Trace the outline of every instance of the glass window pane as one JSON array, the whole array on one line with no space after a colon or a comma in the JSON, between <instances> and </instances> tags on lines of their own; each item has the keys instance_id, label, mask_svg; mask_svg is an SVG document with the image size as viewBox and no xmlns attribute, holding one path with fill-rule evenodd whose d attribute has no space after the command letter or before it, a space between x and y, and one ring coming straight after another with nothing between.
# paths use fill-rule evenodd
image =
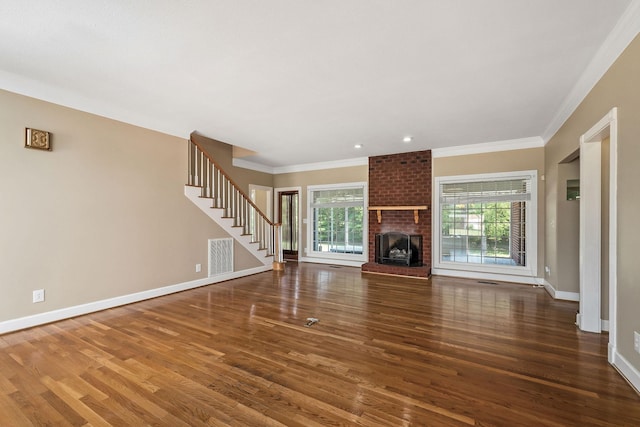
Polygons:
<instances>
[{"instance_id":1,"label":"glass window pane","mask_svg":"<svg viewBox=\"0 0 640 427\"><path fill-rule=\"evenodd\" d=\"M344 188L310 191L310 197L314 213L313 218L313 250L319 252L329 252L339 254L345 253L350 254L362 254L364 243L363 229L364 213L364 187L357 188Z\"/></svg>"},{"instance_id":2,"label":"glass window pane","mask_svg":"<svg viewBox=\"0 0 640 427\"><path fill-rule=\"evenodd\" d=\"M448 183L440 185L441 253L441 260L466 263L476 263L514 265L525 265L526 254L524 229L526 229L525 212L528 198L522 196L530 191L531 186L528 179L510 179L493 181Z\"/></svg>"}]
</instances>

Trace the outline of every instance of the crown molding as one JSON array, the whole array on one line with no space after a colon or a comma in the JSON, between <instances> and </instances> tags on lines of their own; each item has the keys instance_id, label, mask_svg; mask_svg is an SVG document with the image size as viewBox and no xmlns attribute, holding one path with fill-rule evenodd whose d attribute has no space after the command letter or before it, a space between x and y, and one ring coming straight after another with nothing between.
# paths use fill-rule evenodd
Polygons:
<instances>
[{"instance_id":1,"label":"crown molding","mask_svg":"<svg viewBox=\"0 0 640 427\"><path fill-rule=\"evenodd\" d=\"M301 172L320 170L333 169L338 168L368 165L368 157L359 157L361 158L344 159L342 160L301 164L288 166L272 167L253 162L248 161L241 159L233 159L232 164L235 166L262 172L273 174L279 174Z\"/></svg>"},{"instance_id":2,"label":"crown molding","mask_svg":"<svg viewBox=\"0 0 640 427\"><path fill-rule=\"evenodd\" d=\"M439 148L432 149L432 158L459 156L462 155L477 154L533 148L539 148L544 146L544 141L540 136L533 137L482 143Z\"/></svg>"},{"instance_id":3,"label":"crown molding","mask_svg":"<svg viewBox=\"0 0 640 427\"><path fill-rule=\"evenodd\" d=\"M544 147L544 141L540 136L533 137L498 141L432 149L432 157L434 158L486 153ZM273 174L279 174L332 169L344 167L360 166L364 166L368 165L368 157L357 158L334 161L311 163L287 166L276 167L272 167L249 161L237 158L233 159L232 164L235 166L266 173Z\"/></svg>"},{"instance_id":4,"label":"crown molding","mask_svg":"<svg viewBox=\"0 0 640 427\"><path fill-rule=\"evenodd\" d=\"M640 0L632 0L632 1L596 53L574 86L572 90L563 102L542 136L545 143L549 141L561 127L576 109L624 50L640 32Z\"/></svg>"},{"instance_id":5,"label":"crown molding","mask_svg":"<svg viewBox=\"0 0 640 427\"><path fill-rule=\"evenodd\" d=\"M341 160L324 162L311 163L288 166L278 167L274 168L276 174L299 172L330 169L359 166L368 165L368 157L362 157L358 158L346 159Z\"/></svg>"},{"instance_id":6,"label":"crown molding","mask_svg":"<svg viewBox=\"0 0 640 427\"><path fill-rule=\"evenodd\" d=\"M252 170L265 173L271 174L275 174L275 168L270 166L254 162L249 161L239 158L232 158L232 165L236 167Z\"/></svg>"}]
</instances>

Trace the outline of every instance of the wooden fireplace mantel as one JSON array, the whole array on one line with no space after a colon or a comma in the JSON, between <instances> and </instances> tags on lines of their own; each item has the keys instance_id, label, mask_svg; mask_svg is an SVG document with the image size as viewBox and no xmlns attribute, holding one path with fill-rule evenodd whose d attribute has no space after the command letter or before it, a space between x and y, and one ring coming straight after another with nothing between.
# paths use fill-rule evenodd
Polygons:
<instances>
[{"instance_id":1,"label":"wooden fireplace mantel","mask_svg":"<svg viewBox=\"0 0 640 427\"><path fill-rule=\"evenodd\" d=\"M417 225L419 222L419 216L418 212L421 210L427 210L429 206L423 205L419 206L371 206L367 209L370 211L377 211L377 220L380 224L382 220L382 211L402 211L409 210L414 212L414 221Z\"/></svg>"}]
</instances>

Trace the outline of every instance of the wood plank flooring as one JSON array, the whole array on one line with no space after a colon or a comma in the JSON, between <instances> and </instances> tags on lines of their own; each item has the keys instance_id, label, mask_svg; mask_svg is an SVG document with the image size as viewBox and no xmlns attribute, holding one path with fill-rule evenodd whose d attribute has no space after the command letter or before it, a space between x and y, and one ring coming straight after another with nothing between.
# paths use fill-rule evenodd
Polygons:
<instances>
[{"instance_id":1,"label":"wood plank flooring","mask_svg":"<svg viewBox=\"0 0 640 427\"><path fill-rule=\"evenodd\" d=\"M574 325L577 303L554 301L544 290L516 284L481 284L476 281L436 277L424 280L365 275L355 268L289 263L284 273L269 272L0 336L0 426L199 426L203 425L268 426L520 426L640 426L640 398L606 361L607 336L579 332ZM307 317L319 318L319 324L304 328Z\"/></svg>"}]
</instances>

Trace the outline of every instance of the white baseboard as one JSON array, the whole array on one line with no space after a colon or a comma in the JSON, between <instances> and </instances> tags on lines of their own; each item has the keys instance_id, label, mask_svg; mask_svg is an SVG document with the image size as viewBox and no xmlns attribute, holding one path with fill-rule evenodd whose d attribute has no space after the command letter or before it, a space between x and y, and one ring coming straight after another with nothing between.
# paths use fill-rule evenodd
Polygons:
<instances>
[{"instance_id":1,"label":"white baseboard","mask_svg":"<svg viewBox=\"0 0 640 427\"><path fill-rule=\"evenodd\" d=\"M325 264L345 266L356 267L360 267L366 262L362 261L339 260L337 259L315 258L309 257L302 257L298 260L301 262L312 263Z\"/></svg>"},{"instance_id":2,"label":"white baseboard","mask_svg":"<svg viewBox=\"0 0 640 427\"><path fill-rule=\"evenodd\" d=\"M487 280L507 282L520 283L533 285L537 285L541 284L539 278L527 276L512 275L506 274L486 273L474 271L456 270L451 269L433 268L431 274L435 275L453 277L457 277L473 279Z\"/></svg>"},{"instance_id":3,"label":"white baseboard","mask_svg":"<svg viewBox=\"0 0 640 427\"><path fill-rule=\"evenodd\" d=\"M611 363L629 383L635 390L636 392L640 394L640 372L619 353L614 348L612 351L613 356L613 360Z\"/></svg>"},{"instance_id":4,"label":"white baseboard","mask_svg":"<svg viewBox=\"0 0 640 427\"><path fill-rule=\"evenodd\" d=\"M571 292L557 291L548 281L544 280L544 286L548 293L555 299L566 300L570 301L579 302L580 297L580 293ZM601 331L609 331L609 320L601 319ZM577 313L576 318L576 324L579 325L580 323L580 315L581 314Z\"/></svg>"},{"instance_id":5,"label":"white baseboard","mask_svg":"<svg viewBox=\"0 0 640 427\"><path fill-rule=\"evenodd\" d=\"M102 300L80 305L74 306L0 322L0 334L16 331L65 319L124 305L166 295L203 286L263 272L271 270L272 266L263 266L259 267L228 273L168 286Z\"/></svg>"},{"instance_id":6,"label":"white baseboard","mask_svg":"<svg viewBox=\"0 0 640 427\"><path fill-rule=\"evenodd\" d=\"M580 297L580 293L573 292L557 291L545 278L543 284L548 293L555 299L565 300L579 302Z\"/></svg>"}]
</instances>

